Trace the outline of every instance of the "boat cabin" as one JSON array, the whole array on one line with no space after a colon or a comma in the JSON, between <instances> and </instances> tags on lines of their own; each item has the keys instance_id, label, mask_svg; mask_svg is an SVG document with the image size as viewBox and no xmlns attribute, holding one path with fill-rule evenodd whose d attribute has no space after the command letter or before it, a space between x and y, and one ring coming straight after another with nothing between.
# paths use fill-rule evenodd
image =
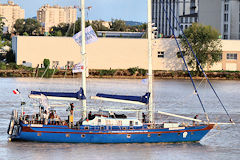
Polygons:
<instances>
[{"instance_id":1,"label":"boat cabin","mask_svg":"<svg viewBox=\"0 0 240 160\"><path fill-rule=\"evenodd\" d=\"M101 116L97 115L93 118L95 119L90 120L86 119L87 120L83 121L82 125L99 126L103 126L101 125L108 126L136 126L140 127L138 126L143 126L142 122L139 120L135 118L116 118Z\"/></svg>"}]
</instances>

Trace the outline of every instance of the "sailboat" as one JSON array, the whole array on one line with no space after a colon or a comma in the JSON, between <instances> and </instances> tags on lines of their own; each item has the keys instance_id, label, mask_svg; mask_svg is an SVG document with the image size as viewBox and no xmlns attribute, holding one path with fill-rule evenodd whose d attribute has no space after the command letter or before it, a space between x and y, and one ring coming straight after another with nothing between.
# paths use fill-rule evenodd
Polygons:
<instances>
[{"instance_id":1,"label":"sailboat","mask_svg":"<svg viewBox=\"0 0 240 160\"><path fill-rule=\"evenodd\" d=\"M73 100L81 100L83 108L82 115L76 123L73 122L73 105L69 109L70 113L68 121L62 121L56 117L50 117L49 112L54 115L54 111L43 111L47 108L41 108L38 114L34 115L24 115L23 112L19 116L16 110L13 111L8 130L9 140L14 141L20 140L23 141L51 142L78 143L148 143L171 142L195 142L199 141L212 129L219 123L210 122L207 116L207 121L201 120L196 117L192 118L160 111L156 111L153 104L152 85L153 74L152 69L151 36L148 36L148 52L149 56L148 79L149 84L147 93L141 96L117 95L106 94L100 93L93 97L93 99L144 105L147 107L148 113L147 115L142 114L142 118L138 117L130 118L123 114L116 114L109 111L100 110L96 113L87 115L86 88L86 69L85 36L85 21L84 0L81 0L82 27L82 45L81 49L82 59L82 63L84 67L82 74L82 87L79 91L74 93L62 92L48 92L32 91L29 97L42 99L43 97L48 100L52 99ZM155 120L155 113L171 116L195 122L192 125L175 122L165 122L157 123ZM152 35L151 10L151 0L148 0L148 35ZM194 88L196 93L196 88Z\"/></svg>"}]
</instances>

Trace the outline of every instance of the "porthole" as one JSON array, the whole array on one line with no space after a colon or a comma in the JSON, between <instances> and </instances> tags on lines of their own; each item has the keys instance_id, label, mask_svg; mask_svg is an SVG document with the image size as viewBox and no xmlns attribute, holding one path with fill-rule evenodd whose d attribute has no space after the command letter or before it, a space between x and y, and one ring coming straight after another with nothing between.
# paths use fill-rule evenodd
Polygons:
<instances>
[{"instance_id":1,"label":"porthole","mask_svg":"<svg viewBox=\"0 0 240 160\"><path fill-rule=\"evenodd\" d=\"M41 136L41 133L37 133L37 136Z\"/></svg>"},{"instance_id":2,"label":"porthole","mask_svg":"<svg viewBox=\"0 0 240 160\"><path fill-rule=\"evenodd\" d=\"M131 138L131 135L129 134L127 134L127 138Z\"/></svg>"},{"instance_id":3,"label":"porthole","mask_svg":"<svg viewBox=\"0 0 240 160\"><path fill-rule=\"evenodd\" d=\"M70 137L70 134L66 134L66 137Z\"/></svg>"},{"instance_id":4,"label":"porthole","mask_svg":"<svg viewBox=\"0 0 240 160\"><path fill-rule=\"evenodd\" d=\"M121 128L124 130L126 130L126 127Z\"/></svg>"},{"instance_id":5,"label":"porthole","mask_svg":"<svg viewBox=\"0 0 240 160\"><path fill-rule=\"evenodd\" d=\"M101 130L105 130L104 129L103 125L102 127L100 127Z\"/></svg>"},{"instance_id":6,"label":"porthole","mask_svg":"<svg viewBox=\"0 0 240 160\"><path fill-rule=\"evenodd\" d=\"M161 134L158 134L158 136L161 136Z\"/></svg>"},{"instance_id":7,"label":"porthole","mask_svg":"<svg viewBox=\"0 0 240 160\"><path fill-rule=\"evenodd\" d=\"M135 128L131 127L128 129L132 130Z\"/></svg>"},{"instance_id":8,"label":"porthole","mask_svg":"<svg viewBox=\"0 0 240 160\"><path fill-rule=\"evenodd\" d=\"M81 138L85 138L85 134L83 134L82 133Z\"/></svg>"},{"instance_id":9,"label":"porthole","mask_svg":"<svg viewBox=\"0 0 240 160\"><path fill-rule=\"evenodd\" d=\"M178 136L182 135L180 134L182 133L178 133Z\"/></svg>"},{"instance_id":10,"label":"porthole","mask_svg":"<svg viewBox=\"0 0 240 160\"><path fill-rule=\"evenodd\" d=\"M191 135L194 135L194 132L191 132Z\"/></svg>"},{"instance_id":11,"label":"porthole","mask_svg":"<svg viewBox=\"0 0 240 160\"><path fill-rule=\"evenodd\" d=\"M89 130L89 126L85 126L84 129L85 130Z\"/></svg>"},{"instance_id":12,"label":"porthole","mask_svg":"<svg viewBox=\"0 0 240 160\"><path fill-rule=\"evenodd\" d=\"M146 135L149 137L151 137L151 134Z\"/></svg>"}]
</instances>

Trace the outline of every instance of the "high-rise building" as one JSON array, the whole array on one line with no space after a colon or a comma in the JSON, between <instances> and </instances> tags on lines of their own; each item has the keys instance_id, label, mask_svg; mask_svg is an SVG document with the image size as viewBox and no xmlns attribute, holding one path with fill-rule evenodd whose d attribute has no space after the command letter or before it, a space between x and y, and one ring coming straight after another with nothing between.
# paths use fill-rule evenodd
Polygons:
<instances>
[{"instance_id":1,"label":"high-rise building","mask_svg":"<svg viewBox=\"0 0 240 160\"><path fill-rule=\"evenodd\" d=\"M75 22L77 18L77 9L73 7L61 7L57 5L53 6L47 4L43 6L37 11L37 20L41 23L44 32L49 32L50 28L54 26L56 26L61 23L75 23Z\"/></svg>"},{"instance_id":2,"label":"high-rise building","mask_svg":"<svg viewBox=\"0 0 240 160\"><path fill-rule=\"evenodd\" d=\"M174 28L175 32L175 34L179 34L179 28L176 21L175 22L174 16L178 18L179 16L179 0L152 0L152 23L154 23L154 26L157 27L157 31L155 31L155 37L159 37L159 35L163 35L165 37L171 36L173 34L171 29L169 25L169 22L170 21L171 26ZM168 17L169 21L168 21L167 18Z\"/></svg>"},{"instance_id":3,"label":"high-rise building","mask_svg":"<svg viewBox=\"0 0 240 160\"><path fill-rule=\"evenodd\" d=\"M208 0L200 0L199 3L199 23L206 25L210 25L218 30L221 34L223 39L240 39L240 1L238 0L211 0L211 4Z\"/></svg>"},{"instance_id":4,"label":"high-rise building","mask_svg":"<svg viewBox=\"0 0 240 160\"><path fill-rule=\"evenodd\" d=\"M198 8L199 0L183 0L178 2L180 3L179 6L179 16L180 24L182 29L187 29L190 25L191 27L192 23L198 22Z\"/></svg>"},{"instance_id":5,"label":"high-rise building","mask_svg":"<svg viewBox=\"0 0 240 160\"><path fill-rule=\"evenodd\" d=\"M175 31L176 36L180 33L179 30L179 26L176 21L174 17L175 17L181 20L179 20L180 26L184 29L188 28L193 22L197 22L198 20L198 6L199 0L152 0L152 21L158 29L159 30L155 31L155 35L163 35L164 37L168 37L172 35L173 34L171 29L169 26L169 21L170 21L171 25L174 29ZM168 22L166 17L168 17L169 20Z\"/></svg>"},{"instance_id":6,"label":"high-rise building","mask_svg":"<svg viewBox=\"0 0 240 160\"><path fill-rule=\"evenodd\" d=\"M13 27L17 19L24 19L24 10L18 5L11 1L8 1L8 4L0 4L0 16L5 24L4 27L4 31L8 31L11 32L13 31Z\"/></svg>"}]
</instances>

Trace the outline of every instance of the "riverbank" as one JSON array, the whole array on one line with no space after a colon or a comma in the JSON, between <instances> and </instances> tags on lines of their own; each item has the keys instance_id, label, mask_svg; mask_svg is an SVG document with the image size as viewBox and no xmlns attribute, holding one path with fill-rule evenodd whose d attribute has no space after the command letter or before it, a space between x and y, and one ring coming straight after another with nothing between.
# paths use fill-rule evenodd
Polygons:
<instances>
[{"instance_id":1,"label":"riverbank","mask_svg":"<svg viewBox=\"0 0 240 160\"><path fill-rule=\"evenodd\" d=\"M34 68L20 66L16 67L15 65L15 68L10 68L10 67L2 69L1 67L0 72L0 77L34 77L55 78L79 78L81 77L81 73L73 74L71 69L60 70L48 69L47 70L43 68L38 69ZM89 78L106 78L111 79L109 78L116 79L143 79L147 78L147 70L141 69L137 68L122 69L98 70L94 69L90 69L89 72ZM207 71L206 73L209 79L230 80L240 80L240 72L238 71ZM156 79L189 79L189 74L185 71L162 71L156 70L158 71L153 71L155 80ZM192 71L191 73L193 77L193 79L202 79L204 75L200 76L196 76L196 72Z\"/></svg>"}]
</instances>

